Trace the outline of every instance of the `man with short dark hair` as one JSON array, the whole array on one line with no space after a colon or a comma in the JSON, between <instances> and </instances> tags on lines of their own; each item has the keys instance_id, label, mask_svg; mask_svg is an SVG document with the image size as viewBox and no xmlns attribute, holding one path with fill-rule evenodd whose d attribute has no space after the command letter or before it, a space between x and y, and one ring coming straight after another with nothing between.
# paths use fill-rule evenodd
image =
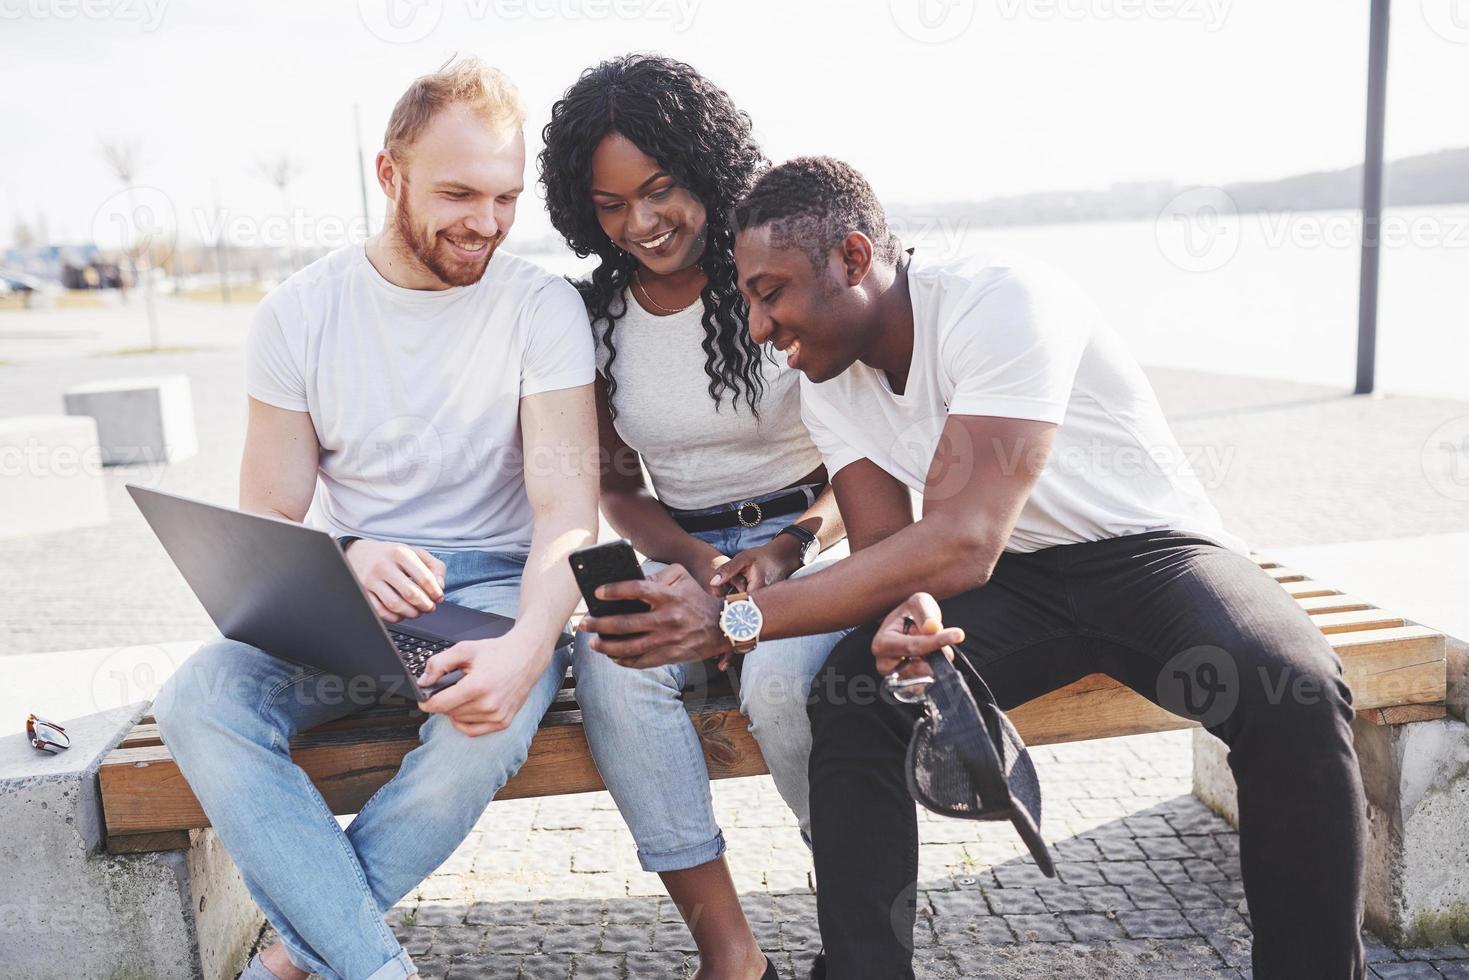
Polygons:
<instances>
[{"instance_id":1,"label":"man with short dark hair","mask_svg":"<svg viewBox=\"0 0 1469 980\"><path fill-rule=\"evenodd\" d=\"M1360 936L1365 813L1351 733L1352 703L1337 659L1318 629L1226 530L1184 457L1140 368L1080 290L1047 269L984 257L945 264L900 249L868 184L853 168L830 158L801 158L768 171L737 210L736 256L753 338L780 348L803 374L803 414L831 474L854 554L825 571L754 591L739 622L760 624L742 643L868 624L839 643L812 689L811 811L821 927L830 977L911 978L918 838L903 765L918 709L878 697L885 675L922 672L921 656L945 648L985 680L1006 709L1100 671L1178 714L1197 720L1229 744L1239 791L1242 866L1255 935L1256 980L1362 977L1365 968ZM644 599L652 612L590 621L604 653L634 667L730 652L719 601L675 577L609 587L607 597ZM922 517L915 520L909 491L923 493ZM907 636L905 617L922 627Z\"/></svg>"}]
</instances>

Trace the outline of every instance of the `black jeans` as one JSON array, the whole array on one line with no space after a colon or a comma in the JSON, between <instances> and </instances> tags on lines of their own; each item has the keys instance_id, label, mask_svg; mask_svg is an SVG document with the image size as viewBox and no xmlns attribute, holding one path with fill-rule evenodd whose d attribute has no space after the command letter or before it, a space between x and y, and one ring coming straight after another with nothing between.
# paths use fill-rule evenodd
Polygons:
<instances>
[{"instance_id":1,"label":"black jeans","mask_svg":"<svg viewBox=\"0 0 1469 980\"><path fill-rule=\"evenodd\" d=\"M1239 788L1240 858L1254 933L1255 980L1349 980L1365 973L1360 935L1366 822L1361 783L1352 739L1350 694L1332 647L1292 598L1250 560L1203 538L1163 531L1003 556L986 586L942 602L945 625L964 627L968 638L958 654L983 677L1006 709L1100 671L1164 707L1201 723L1230 746L1229 762ZM813 686L809 711L815 737L810 763L812 825L821 927L830 977L839 980L912 978L913 897L918 865L917 821L904 773L905 751L918 710L880 696L869 627L852 632L839 644Z\"/></svg>"}]
</instances>

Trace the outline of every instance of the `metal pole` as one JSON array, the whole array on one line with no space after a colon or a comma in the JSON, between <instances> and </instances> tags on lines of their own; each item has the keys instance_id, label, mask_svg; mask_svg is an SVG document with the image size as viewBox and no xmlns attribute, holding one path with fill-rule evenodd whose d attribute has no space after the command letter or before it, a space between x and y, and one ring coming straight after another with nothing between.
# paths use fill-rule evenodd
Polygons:
<instances>
[{"instance_id":1,"label":"metal pole","mask_svg":"<svg viewBox=\"0 0 1469 980\"><path fill-rule=\"evenodd\" d=\"M368 198L365 165L365 158L360 129L360 113L358 104L354 104L354 135L357 145L358 169L364 236L368 238L371 234L371 229L368 211Z\"/></svg>"},{"instance_id":2,"label":"metal pole","mask_svg":"<svg viewBox=\"0 0 1469 980\"><path fill-rule=\"evenodd\" d=\"M1356 394L1371 394L1375 386L1375 373L1380 240L1381 236L1385 112L1388 54L1390 0L1372 0L1369 47L1366 140L1363 171L1361 264L1359 286L1359 309Z\"/></svg>"},{"instance_id":3,"label":"metal pole","mask_svg":"<svg viewBox=\"0 0 1469 980\"><path fill-rule=\"evenodd\" d=\"M217 269L222 303L229 304L231 300L229 282L229 273L224 230L224 213L220 203L219 185L217 179L213 181L213 192L216 223L216 253Z\"/></svg>"}]
</instances>

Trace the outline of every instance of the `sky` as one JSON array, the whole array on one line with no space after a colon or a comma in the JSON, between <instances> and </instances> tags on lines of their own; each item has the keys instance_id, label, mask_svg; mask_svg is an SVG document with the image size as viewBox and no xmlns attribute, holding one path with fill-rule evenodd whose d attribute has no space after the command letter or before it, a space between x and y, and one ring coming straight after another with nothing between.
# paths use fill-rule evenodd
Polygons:
<instances>
[{"instance_id":1,"label":"sky","mask_svg":"<svg viewBox=\"0 0 1469 980\"><path fill-rule=\"evenodd\" d=\"M6 93L0 152L0 243L9 242L18 221L44 226L51 241L103 243L121 188L99 151L107 139L137 143L143 199L170 215L184 239L209 240L224 214L231 239L248 244L284 234L301 244L330 243L362 220L353 116L357 106L370 165L389 111L408 81L458 52L477 54L517 81L530 112L526 134L533 154L552 103L587 65L629 50L654 50L686 60L727 89L752 118L767 155L776 162L803 153L830 153L857 165L890 204L918 204L1148 180L1212 184L1348 166L1362 156L1368 0L375 0L257 0L229 4L199 0L0 0L0 90ZM1460 95L1469 90L1469 0L1399 0L1394 4L1387 144L1389 158L1469 144L1469 120ZM261 163L287 155L302 168L285 201L260 173ZM514 236L525 241L550 233L539 201L525 199ZM371 224L381 220L381 193L369 185Z\"/></svg>"}]
</instances>

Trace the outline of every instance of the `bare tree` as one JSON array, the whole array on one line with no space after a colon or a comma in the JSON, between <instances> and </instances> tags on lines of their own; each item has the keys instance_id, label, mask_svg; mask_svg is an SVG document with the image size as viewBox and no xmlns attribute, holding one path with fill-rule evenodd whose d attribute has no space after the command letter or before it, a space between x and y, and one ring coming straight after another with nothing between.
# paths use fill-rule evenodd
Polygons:
<instances>
[{"instance_id":1,"label":"bare tree","mask_svg":"<svg viewBox=\"0 0 1469 980\"><path fill-rule=\"evenodd\" d=\"M294 272L298 266L293 227L291 221L291 205L289 187L306 168L287 154L283 153L273 159L257 161L257 170L279 193L288 236L287 255L289 272Z\"/></svg>"},{"instance_id":2,"label":"bare tree","mask_svg":"<svg viewBox=\"0 0 1469 980\"><path fill-rule=\"evenodd\" d=\"M21 250L28 249L37 242L37 237L24 217L17 215L13 228L12 235L13 243L16 248Z\"/></svg>"},{"instance_id":3,"label":"bare tree","mask_svg":"<svg viewBox=\"0 0 1469 980\"><path fill-rule=\"evenodd\" d=\"M101 148L103 159L113 174L125 187L128 195L127 226L123 234L122 249L127 258L131 275L135 282L140 281L148 320L151 346L155 351L161 347L157 314L153 292L152 259L152 237L155 230L150 222L139 222L135 190L141 165L139 146L136 142L115 139L103 141Z\"/></svg>"}]
</instances>

